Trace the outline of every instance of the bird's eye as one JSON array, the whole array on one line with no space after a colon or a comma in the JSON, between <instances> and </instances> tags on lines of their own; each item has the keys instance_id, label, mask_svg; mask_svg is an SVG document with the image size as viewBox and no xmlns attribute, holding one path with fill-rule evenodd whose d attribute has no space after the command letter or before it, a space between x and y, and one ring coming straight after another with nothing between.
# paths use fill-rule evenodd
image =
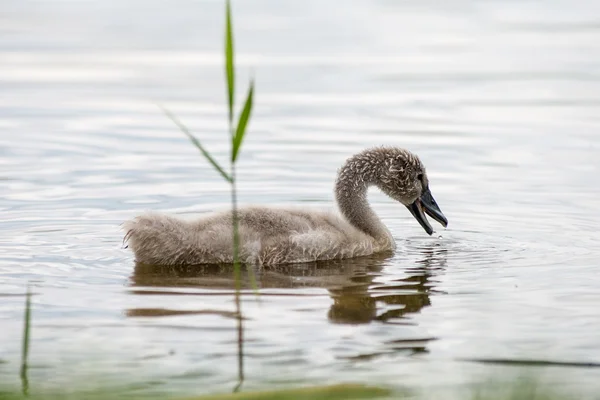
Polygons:
<instances>
[{"instance_id":1,"label":"bird's eye","mask_svg":"<svg viewBox=\"0 0 600 400\"><path fill-rule=\"evenodd\" d=\"M421 181L423 180L423 174L421 173L417 175L417 179Z\"/></svg>"}]
</instances>

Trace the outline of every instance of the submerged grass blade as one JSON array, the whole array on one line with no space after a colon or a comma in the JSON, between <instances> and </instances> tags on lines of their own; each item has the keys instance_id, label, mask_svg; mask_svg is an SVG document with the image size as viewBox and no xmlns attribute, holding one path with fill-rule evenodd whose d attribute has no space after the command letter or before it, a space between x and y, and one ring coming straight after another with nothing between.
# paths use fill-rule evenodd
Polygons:
<instances>
[{"instance_id":1,"label":"submerged grass blade","mask_svg":"<svg viewBox=\"0 0 600 400\"><path fill-rule=\"evenodd\" d=\"M228 182L232 183L232 178L227 173L208 152L195 137L184 124L165 108L159 105L162 110L179 128L190 140L200 151L204 156L212 165Z\"/></svg>"},{"instance_id":2,"label":"submerged grass blade","mask_svg":"<svg viewBox=\"0 0 600 400\"><path fill-rule=\"evenodd\" d=\"M233 140L232 153L232 161L235 162L237 158L251 113L253 104L254 83L252 79L250 85L245 103L241 114L240 115L239 119Z\"/></svg>"},{"instance_id":3,"label":"submerged grass blade","mask_svg":"<svg viewBox=\"0 0 600 400\"><path fill-rule=\"evenodd\" d=\"M29 385L27 373L28 367L28 359L30 340L31 312L31 291L28 285L26 296L25 310L24 317L24 325L23 336L22 349L21 366L20 373L22 384L22 389L23 395L27 396L28 394Z\"/></svg>"},{"instance_id":4,"label":"submerged grass blade","mask_svg":"<svg viewBox=\"0 0 600 400\"><path fill-rule=\"evenodd\" d=\"M235 90L234 61L234 48L232 28L231 17L231 12L230 1L227 0L226 5L226 27L225 38L226 72L227 84L228 104L230 127L233 122L233 109ZM233 130L230 134L233 135Z\"/></svg>"}]
</instances>

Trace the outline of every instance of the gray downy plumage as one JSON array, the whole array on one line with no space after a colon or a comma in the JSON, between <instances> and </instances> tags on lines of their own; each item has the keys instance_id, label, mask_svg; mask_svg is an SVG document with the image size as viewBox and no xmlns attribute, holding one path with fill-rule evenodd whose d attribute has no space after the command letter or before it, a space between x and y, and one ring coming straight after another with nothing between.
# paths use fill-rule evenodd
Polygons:
<instances>
[{"instance_id":1,"label":"gray downy plumage","mask_svg":"<svg viewBox=\"0 0 600 400\"><path fill-rule=\"evenodd\" d=\"M407 150L394 147L378 147L365 150L349 158L339 170L335 186L335 196L340 213L320 211L310 209L251 206L239 208L240 260L244 263L268 266L272 265L358 257L395 249L395 243L391 234L368 204L367 193L369 187L376 186L391 198L406 206L428 234L434 233L425 216L426 213L445 227L448 222L431 195L425 168L419 158ZM151 212L136 217L124 223L123 228L126 233L124 240L133 252L137 262L156 265L187 265L233 263L233 235L231 210L207 215L195 220L187 220L173 216Z\"/></svg>"}]
</instances>

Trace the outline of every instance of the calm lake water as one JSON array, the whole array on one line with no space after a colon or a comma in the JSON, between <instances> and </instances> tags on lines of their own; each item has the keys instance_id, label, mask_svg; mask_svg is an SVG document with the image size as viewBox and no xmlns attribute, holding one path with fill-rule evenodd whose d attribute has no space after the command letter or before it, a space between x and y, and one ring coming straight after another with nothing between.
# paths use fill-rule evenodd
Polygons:
<instances>
[{"instance_id":1,"label":"calm lake water","mask_svg":"<svg viewBox=\"0 0 600 400\"><path fill-rule=\"evenodd\" d=\"M260 301L249 291L242 297L247 329L246 389L299 384L350 381L412 387L438 393L491 378L512 377L522 369L471 360L537 360L564 363L600 363L600 144L600 3L589 0L408 2L352 0L343 2L254 0L233 2L240 103L251 73L256 79L255 111L239 164L240 202L331 208L336 170L347 157L371 145L398 145L415 151L427 166L433 194L451 223L429 238L404 207L373 190L371 203L398 240L397 253L363 259L265 270L259 274ZM136 267L130 250L123 249L119 223L147 209L190 215L229 207L229 188L155 105L159 101L178 115L224 163L227 159L225 92L222 65L223 1L99 1L76 2L55 0L7 2L0 5L0 381L17 385L26 282L34 283L31 387L120 384L127 390L182 394L231 391L237 380L232 272L225 268L166 270ZM529 373L592 398L600 391L600 368L555 366L530 368Z\"/></svg>"}]
</instances>

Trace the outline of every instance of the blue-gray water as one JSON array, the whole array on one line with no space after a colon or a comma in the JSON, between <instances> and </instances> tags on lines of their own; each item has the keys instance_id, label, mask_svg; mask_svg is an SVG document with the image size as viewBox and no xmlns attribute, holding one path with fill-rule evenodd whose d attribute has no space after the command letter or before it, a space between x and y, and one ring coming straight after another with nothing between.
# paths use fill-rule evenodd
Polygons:
<instances>
[{"instance_id":1,"label":"blue-gray water","mask_svg":"<svg viewBox=\"0 0 600 400\"><path fill-rule=\"evenodd\" d=\"M396 255L320 266L266 271L260 277L260 304L250 291L243 300L247 331L247 389L290 383L353 381L438 390L515 372L519 369L461 361L468 358L600 363L600 230L600 3L589 0L405 2L355 0L342 2L233 1L240 104L250 75L256 78L255 110L239 164L240 202L332 208L332 185L337 168L349 155L371 145L399 145L417 152L428 168L433 193L451 224L429 238L404 208L375 191L369 198L398 241ZM76 380L85 386L124 381L150 391L192 393L230 391L236 380L235 323L227 313L234 309L229 271L164 271L136 270L130 251L121 248L120 222L148 209L185 214L228 208L228 188L155 104L163 103L179 116L225 164L227 156L225 93L222 65L224 1L49 1L4 2L0 7L0 355L0 381L17 384L25 285L34 282L31 386L57 387ZM593 396L600 388L600 369L553 367L533 371L546 379ZM203 311L199 313L158 316L163 311Z\"/></svg>"}]
</instances>

